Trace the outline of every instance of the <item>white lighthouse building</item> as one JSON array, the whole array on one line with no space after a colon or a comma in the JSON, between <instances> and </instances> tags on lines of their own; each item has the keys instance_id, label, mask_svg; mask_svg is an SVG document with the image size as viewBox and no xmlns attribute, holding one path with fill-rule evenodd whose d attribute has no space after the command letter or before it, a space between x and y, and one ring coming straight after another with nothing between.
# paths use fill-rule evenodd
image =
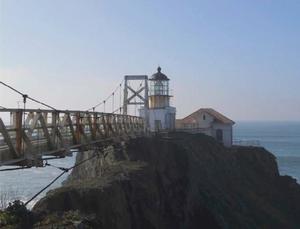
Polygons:
<instances>
[{"instance_id":1,"label":"white lighthouse building","mask_svg":"<svg viewBox=\"0 0 300 229\"><path fill-rule=\"evenodd\" d=\"M171 96L169 90L169 83L170 79L166 75L161 72L161 67L157 67L157 73L153 74L148 80L149 84L150 84L149 88L148 97L148 110L143 107L140 110L140 117L147 117L146 112L148 113L148 119L150 131L170 131L175 130L176 107L170 107L170 100Z\"/></svg>"}]
</instances>

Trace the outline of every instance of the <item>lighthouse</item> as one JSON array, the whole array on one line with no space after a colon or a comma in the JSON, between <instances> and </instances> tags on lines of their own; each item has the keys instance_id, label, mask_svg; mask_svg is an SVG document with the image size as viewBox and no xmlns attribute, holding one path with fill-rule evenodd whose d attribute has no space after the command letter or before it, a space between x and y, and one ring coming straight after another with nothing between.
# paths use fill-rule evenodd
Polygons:
<instances>
[{"instance_id":1,"label":"lighthouse","mask_svg":"<svg viewBox=\"0 0 300 229\"><path fill-rule=\"evenodd\" d=\"M140 110L140 116L144 117L148 116L149 124L149 128L151 132L158 131L171 131L175 129L176 108L170 106L170 100L172 96L170 95L169 84L170 80L162 71L161 67L157 67L157 72L152 75L148 80L149 84L148 99L148 110L143 107ZM147 111L148 115L145 115Z\"/></svg>"}]
</instances>

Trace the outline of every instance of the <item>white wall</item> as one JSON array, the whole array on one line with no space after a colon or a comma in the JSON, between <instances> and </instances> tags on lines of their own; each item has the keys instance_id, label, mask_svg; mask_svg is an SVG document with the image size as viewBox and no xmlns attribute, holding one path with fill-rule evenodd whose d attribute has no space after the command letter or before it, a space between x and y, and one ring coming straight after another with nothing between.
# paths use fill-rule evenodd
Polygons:
<instances>
[{"instance_id":1,"label":"white wall","mask_svg":"<svg viewBox=\"0 0 300 229\"><path fill-rule=\"evenodd\" d=\"M223 131L223 142L224 146L229 147L233 146L232 145L232 125L228 124L214 123L213 124L213 137L217 138L216 137L216 132L219 128L220 129Z\"/></svg>"},{"instance_id":2,"label":"white wall","mask_svg":"<svg viewBox=\"0 0 300 229\"><path fill-rule=\"evenodd\" d=\"M218 129L222 130L223 134L223 142L224 146L229 147L232 145L232 125L230 124L224 124L216 122L215 123L215 118L211 115L205 112L200 112L202 113L197 113L194 117L194 121L192 118L188 120L188 123L183 123L181 128L193 129L197 129L198 128L203 130L197 130L202 133L206 134L215 138L216 140L216 132ZM203 115L205 115L205 119L203 119Z\"/></svg>"},{"instance_id":3,"label":"white wall","mask_svg":"<svg viewBox=\"0 0 300 229\"><path fill-rule=\"evenodd\" d=\"M202 128L204 129L200 132L210 136L216 138L216 132L218 129L222 130L223 134L223 142L224 146L229 147L233 146L232 145L232 125L230 124L225 124L219 123L214 121L214 117L209 114L203 112L199 114L198 115L195 120L196 121L191 124L187 124L183 125L183 129L187 128L193 129ZM170 123L167 123L166 116L169 113L174 114L174 124L175 122L175 117L176 109L173 107L168 107L164 109L149 109L149 119L150 129L151 131L155 131L155 120L161 120L162 128L163 129L170 129ZM144 118L144 109L140 109L140 116ZM205 115L205 120L203 120L203 115Z\"/></svg>"},{"instance_id":4,"label":"white wall","mask_svg":"<svg viewBox=\"0 0 300 229\"><path fill-rule=\"evenodd\" d=\"M188 123L184 123L183 121L182 128L209 128L211 127L211 123L215 120L214 119L211 115L204 112L200 112L202 113L198 113L195 117L194 115L193 120L189 120ZM203 119L203 115L205 115L205 120Z\"/></svg>"},{"instance_id":5,"label":"white wall","mask_svg":"<svg viewBox=\"0 0 300 229\"><path fill-rule=\"evenodd\" d=\"M173 107L165 107L167 108L159 109L150 109L148 110L149 118L149 123L150 129L151 131L155 131L155 120L159 120L161 121L162 129L174 129L175 127L176 109ZM145 111L142 107L139 111L141 117L145 117ZM167 114L172 114L172 118L167 118Z\"/></svg>"},{"instance_id":6,"label":"white wall","mask_svg":"<svg viewBox=\"0 0 300 229\"><path fill-rule=\"evenodd\" d=\"M211 127L211 123L214 121L214 117L211 116L211 115L204 112L201 112L198 117L198 121L197 119L198 124L198 128L207 128ZM203 118L204 114L205 116L205 121Z\"/></svg>"}]
</instances>

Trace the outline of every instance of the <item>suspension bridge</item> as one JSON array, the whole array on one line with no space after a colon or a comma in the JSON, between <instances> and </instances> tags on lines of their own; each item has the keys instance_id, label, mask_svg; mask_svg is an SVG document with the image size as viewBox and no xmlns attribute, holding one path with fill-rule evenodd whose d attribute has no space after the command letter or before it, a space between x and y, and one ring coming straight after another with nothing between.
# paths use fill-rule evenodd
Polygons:
<instances>
[{"instance_id":1,"label":"suspension bridge","mask_svg":"<svg viewBox=\"0 0 300 229\"><path fill-rule=\"evenodd\" d=\"M0 105L0 166L7 165L11 165L23 167L43 167L45 160L60 158L70 155L73 150L86 150L93 145L101 145L114 142L118 142L147 133L147 119L136 116L136 105L143 105L146 110L148 106L148 91L147 76L135 75L133 76L126 76L114 91L105 99L88 109L83 111L79 110L60 110L28 95L21 92L10 85L0 81L0 85L5 87L18 94L22 97L23 103L23 108L7 108ZM44 109L32 109L27 107L27 101L30 101L46 108ZM128 115L128 105L135 105L135 111L134 115ZM138 86L136 89L129 83L133 81L138 82ZM107 113L106 109L111 103L111 111ZM4 117L9 117L9 123L4 121ZM98 107L102 107L102 111L97 111ZM119 102L119 107L115 109L117 102Z\"/></svg>"}]
</instances>

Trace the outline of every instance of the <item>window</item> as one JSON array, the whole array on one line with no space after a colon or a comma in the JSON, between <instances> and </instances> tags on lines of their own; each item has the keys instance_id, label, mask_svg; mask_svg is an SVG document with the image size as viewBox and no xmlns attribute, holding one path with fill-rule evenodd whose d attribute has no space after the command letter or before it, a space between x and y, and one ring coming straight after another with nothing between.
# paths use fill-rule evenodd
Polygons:
<instances>
[{"instance_id":1,"label":"window","mask_svg":"<svg viewBox=\"0 0 300 229\"><path fill-rule=\"evenodd\" d=\"M154 94L157 95L162 95L163 93L163 85L161 81L157 81L156 83L155 81L154 90Z\"/></svg>"},{"instance_id":2,"label":"window","mask_svg":"<svg viewBox=\"0 0 300 229\"><path fill-rule=\"evenodd\" d=\"M154 80L150 81L150 95L167 95L169 94L169 90L168 81L158 80Z\"/></svg>"},{"instance_id":3,"label":"window","mask_svg":"<svg viewBox=\"0 0 300 229\"><path fill-rule=\"evenodd\" d=\"M203 118L203 120L206 120L206 117L204 113Z\"/></svg>"}]
</instances>

